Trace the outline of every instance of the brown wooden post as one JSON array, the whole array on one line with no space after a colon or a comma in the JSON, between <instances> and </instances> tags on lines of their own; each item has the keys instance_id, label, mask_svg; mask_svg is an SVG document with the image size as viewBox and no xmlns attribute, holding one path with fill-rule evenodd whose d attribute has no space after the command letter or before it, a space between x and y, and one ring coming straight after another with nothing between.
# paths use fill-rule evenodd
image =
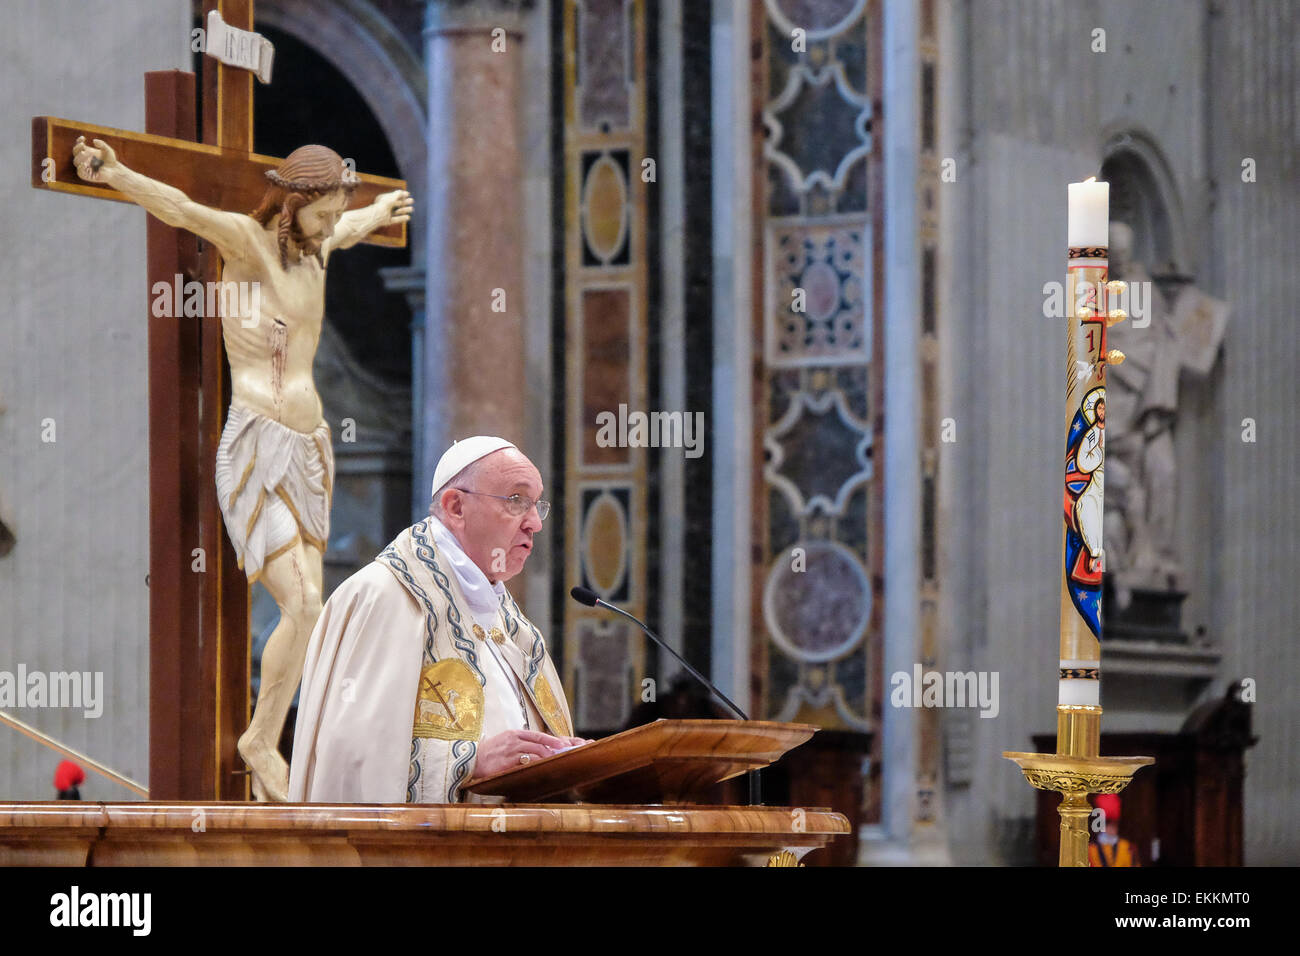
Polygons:
<instances>
[{"instance_id":1,"label":"brown wooden post","mask_svg":"<svg viewBox=\"0 0 1300 956\"><path fill-rule=\"evenodd\" d=\"M201 411L199 464L203 494L198 497L205 552L213 558L209 566L210 581L203 594L201 623L204 640L205 685L214 696L205 712L204 731L214 742L215 799L249 800L248 778L236 749L237 739L250 722L251 651L248 582L224 528L215 491L215 458L231 394L229 366L224 353L221 322L215 319L204 323L201 340L201 389L205 399ZM210 57L203 58L203 143L248 153L253 152L253 74L246 70L229 67ZM253 0L204 0L204 20L210 10L217 9L229 27L253 30ZM204 280L219 281L222 266L214 248L205 253Z\"/></svg>"},{"instance_id":2,"label":"brown wooden post","mask_svg":"<svg viewBox=\"0 0 1300 956\"><path fill-rule=\"evenodd\" d=\"M211 495L201 493L193 464L197 457L199 386L197 370L201 321L175 316L153 317L151 308L148 316L150 528L150 708L149 787L152 800L207 799L216 795L204 782L204 743L200 735L205 688L200 660L203 643L198 622L203 575L192 572L190 562L180 559L199 546L197 503ZM195 76L183 71L164 71L145 74L146 132L191 141L196 137ZM147 222L147 301L156 282L174 283L176 275L198 279L197 239L188 232L172 228L151 216Z\"/></svg>"}]
</instances>

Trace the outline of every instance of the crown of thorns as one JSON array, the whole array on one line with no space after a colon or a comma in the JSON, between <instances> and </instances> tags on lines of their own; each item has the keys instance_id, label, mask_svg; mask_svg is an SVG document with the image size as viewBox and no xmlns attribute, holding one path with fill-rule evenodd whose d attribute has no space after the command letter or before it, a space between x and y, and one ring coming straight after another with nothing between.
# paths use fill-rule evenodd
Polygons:
<instances>
[{"instance_id":1,"label":"crown of thorns","mask_svg":"<svg viewBox=\"0 0 1300 956\"><path fill-rule=\"evenodd\" d=\"M342 187L346 188L354 187L360 182L360 178L345 167L340 178L328 177L309 179L287 179L274 169L264 171L265 175L274 185L293 192L323 192Z\"/></svg>"}]
</instances>

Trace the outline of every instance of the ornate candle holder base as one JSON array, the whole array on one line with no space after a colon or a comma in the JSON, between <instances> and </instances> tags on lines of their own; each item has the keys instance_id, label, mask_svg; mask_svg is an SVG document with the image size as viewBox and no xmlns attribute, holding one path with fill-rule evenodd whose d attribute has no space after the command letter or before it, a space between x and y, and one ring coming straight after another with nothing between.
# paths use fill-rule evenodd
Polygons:
<instances>
[{"instance_id":1,"label":"ornate candle holder base","mask_svg":"<svg viewBox=\"0 0 1300 956\"><path fill-rule=\"evenodd\" d=\"M1004 757L1017 763L1026 779L1035 788L1063 794L1058 810L1061 816L1059 866L1088 867L1088 820L1092 809L1087 797L1093 793L1118 793L1124 789L1139 768L1154 764L1154 758L1141 756L1103 757L1098 755L1101 708L1092 706L1058 706L1058 750L1057 754L1003 752Z\"/></svg>"}]
</instances>

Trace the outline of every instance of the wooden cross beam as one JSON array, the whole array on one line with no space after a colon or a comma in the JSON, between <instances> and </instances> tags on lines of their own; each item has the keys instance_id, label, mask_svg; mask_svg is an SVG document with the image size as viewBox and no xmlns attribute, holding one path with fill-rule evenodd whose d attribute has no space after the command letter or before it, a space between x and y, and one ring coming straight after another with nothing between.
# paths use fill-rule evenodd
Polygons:
<instances>
[{"instance_id":1,"label":"wooden cross beam","mask_svg":"<svg viewBox=\"0 0 1300 956\"><path fill-rule=\"evenodd\" d=\"M149 799L242 800L249 796L235 742L249 722L250 656L247 582L224 530L215 490L215 457L231 391L220 322L155 316L148 315L150 488L150 689ZM203 136L198 143L195 75L180 71L146 73L146 133L137 133L45 116L32 120L32 186L42 189L126 202L110 187L81 180L71 162L77 136L106 141L127 167L176 187L201 204L233 211L253 211L268 184L264 172L281 161L253 153L253 73L206 57L203 72ZM147 290L159 282L172 284L177 274L202 282L220 280L221 264L215 250L149 216ZM233 28L253 30L253 0L204 0L204 21L214 9ZM361 174L350 206L366 206L380 193L405 188L403 181ZM402 247L405 224L374 231L363 241ZM205 571L194 570L196 547L207 556Z\"/></svg>"},{"instance_id":2,"label":"wooden cross beam","mask_svg":"<svg viewBox=\"0 0 1300 956\"><path fill-rule=\"evenodd\" d=\"M180 189L194 201L219 209L253 211L268 186L265 171L276 168L283 160L246 151L186 141L176 137L139 133L47 116L39 116L32 119L32 185L37 188L123 202L131 201L107 185L80 180L72 163L73 147L79 135L89 143L101 138L116 151L117 157L132 170ZM353 194L348 208L367 207L379 194L406 187L403 180L358 173L360 182ZM361 242L402 248L406 243L405 224L385 226L369 234ZM179 71L163 71L159 76Z\"/></svg>"}]
</instances>

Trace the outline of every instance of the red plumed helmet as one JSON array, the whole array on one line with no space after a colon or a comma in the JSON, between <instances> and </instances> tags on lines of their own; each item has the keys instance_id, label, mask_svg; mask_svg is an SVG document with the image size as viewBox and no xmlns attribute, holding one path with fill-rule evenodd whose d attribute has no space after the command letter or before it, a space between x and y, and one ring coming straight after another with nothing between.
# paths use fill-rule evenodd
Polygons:
<instances>
[{"instance_id":1,"label":"red plumed helmet","mask_svg":"<svg viewBox=\"0 0 1300 956\"><path fill-rule=\"evenodd\" d=\"M79 765L69 760L64 760L57 767L54 778L54 786L57 791L66 791L84 782L85 778L85 773Z\"/></svg>"},{"instance_id":2,"label":"red plumed helmet","mask_svg":"<svg viewBox=\"0 0 1300 956\"><path fill-rule=\"evenodd\" d=\"M1095 799L1095 807L1103 811L1107 821L1118 821L1121 817L1121 802L1120 797L1116 794L1098 794Z\"/></svg>"}]
</instances>

